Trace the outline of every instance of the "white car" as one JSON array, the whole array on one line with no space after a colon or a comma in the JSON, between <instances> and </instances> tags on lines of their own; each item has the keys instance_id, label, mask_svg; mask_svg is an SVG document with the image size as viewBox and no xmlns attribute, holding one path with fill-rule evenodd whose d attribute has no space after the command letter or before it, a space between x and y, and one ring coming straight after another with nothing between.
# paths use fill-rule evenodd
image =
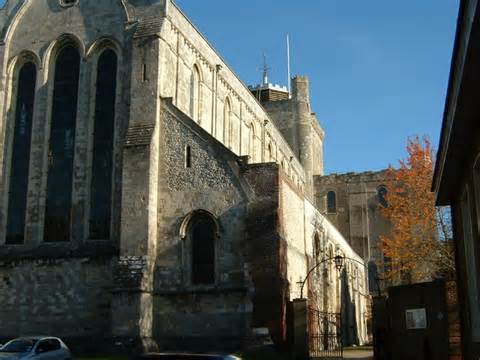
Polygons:
<instances>
[{"instance_id":1,"label":"white car","mask_svg":"<svg viewBox=\"0 0 480 360\"><path fill-rule=\"evenodd\" d=\"M40 336L34 336L30 337L23 337L12 340L0 347L0 360L71 360L72 358L70 351L66 345L58 338L54 337Z\"/></svg>"}]
</instances>

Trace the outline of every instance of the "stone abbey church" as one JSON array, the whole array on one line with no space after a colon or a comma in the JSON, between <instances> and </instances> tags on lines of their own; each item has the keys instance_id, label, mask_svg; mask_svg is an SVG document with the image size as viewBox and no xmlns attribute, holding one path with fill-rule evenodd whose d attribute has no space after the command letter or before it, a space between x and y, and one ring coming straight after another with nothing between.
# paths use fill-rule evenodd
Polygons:
<instances>
[{"instance_id":1,"label":"stone abbey church","mask_svg":"<svg viewBox=\"0 0 480 360\"><path fill-rule=\"evenodd\" d=\"M345 232L346 212L342 212L342 197L329 190L335 180L323 177L323 131L310 105L308 78L299 76L292 79L292 91L268 84L247 88L172 0L8 0L0 12L0 336L0 340L31 334L54 334L70 343L98 349L109 343L124 346L135 344L150 348L243 348L266 334L276 345L285 345L289 336L288 303L304 295L312 309L344 315L345 342L362 344L367 341L369 290L366 263L377 256L359 222ZM340 277L332 261L327 261L310 276L301 295L300 284L315 264L338 255L345 256L344 276Z\"/></svg>"}]
</instances>

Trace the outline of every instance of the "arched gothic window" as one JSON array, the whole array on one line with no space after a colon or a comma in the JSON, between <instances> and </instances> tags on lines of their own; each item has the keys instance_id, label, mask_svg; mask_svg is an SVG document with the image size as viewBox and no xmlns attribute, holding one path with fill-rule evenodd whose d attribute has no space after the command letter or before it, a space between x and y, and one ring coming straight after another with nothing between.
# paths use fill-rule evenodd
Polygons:
<instances>
[{"instance_id":1,"label":"arched gothic window","mask_svg":"<svg viewBox=\"0 0 480 360\"><path fill-rule=\"evenodd\" d=\"M232 137L232 133L231 112L231 104L229 98L226 98L224 104L224 136L225 146L231 148Z\"/></svg>"},{"instance_id":2,"label":"arched gothic window","mask_svg":"<svg viewBox=\"0 0 480 360\"><path fill-rule=\"evenodd\" d=\"M250 159L251 162L255 162L255 129L253 123L251 123L249 127L249 148L248 146Z\"/></svg>"},{"instance_id":3,"label":"arched gothic window","mask_svg":"<svg viewBox=\"0 0 480 360\"><path fill-rule=\"evenodd\" d=\"M329 191L327 194L327 212L330 213L335 213L337 212L337 208L336 193L333 191Z\"/></svg>"},{"instance_id":4,"label":"arched gothic window","mask_svg":"<svg viewBox=\"0 0 480 360\"><path fill-rule=\"evenodd\" d=\"M18 76L13 135L8 200L8 210L6 240L6 244L20 244L24 242L24 232L26 212L28 180L31 140L32 125L35 95L36 77L36 66L30 62L26 62L20 69Z\"/></svg>"},{"instance_id":5,"label":"arched gothic window","mask_svg":"<svg viewBox=\"0 0 480 360\"><path fill-rule=\"evenodd\" d=\"M381 206L386 207L388 207L388 203L386 199L387 193L388 193L387 188L383 185L382 185L377 188L377 194L378 200Z\"/></svg>"},{"instance_id":6,"label":"arched gothic window","mask_svg":"<svg viewBox=\"0 0 480 360\"><path fill-rule=\"evenodd\" d=\"M194 65L192 70L190 82L190 112L192 119L196 121L196 122L200 122L201 106L201 76L200 71L197 65Z\"/></svg>"},{"instance_id":7,"label":"arched gothic window","mask_svg":"<svg viewBox=\"0 0 480 360\"><path fill-rule=\"evenodd\" d=\"M215 283L215 277L216 239L217 227L213 218L207 213L197 213L190 221L189 226L189 231L191 250L191 281L193 285L206 285Z\"/></svg>"},{"instance_id":8,"label":"arched gothic window","mask_svg":"<svg viewBox=\"0 0 480 360\"><path fill-rule=\"evenodd\" d=\"M117 55L113 50L107 49L99 56L97 71L95 112L93 142L92 171L90 187L89 238L106 240L110 238L112 197L113 163L114 140L115 128L116 77L117 75Z\"/></svg>"},{"instance_id":9,"label":"arched gothic window","mask_svg":"<svg viewBox=\"0 0 480 360\"><path fill-rule=\"evenodd\" d=\"M73 170L76 118L80 63L80 56L78 50L71 45L66 45L59 52L56 58L54 75L51 124L49 145L46 202L44 236L45 241L70 241Z\"/></svg>"}]
</instances>

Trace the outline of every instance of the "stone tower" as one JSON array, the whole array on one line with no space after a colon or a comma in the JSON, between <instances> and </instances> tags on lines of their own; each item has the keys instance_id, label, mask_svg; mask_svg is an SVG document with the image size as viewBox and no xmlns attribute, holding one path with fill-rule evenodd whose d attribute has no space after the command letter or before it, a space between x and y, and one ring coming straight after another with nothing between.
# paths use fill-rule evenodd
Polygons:
<instances>
[{"instance_id":1,"label":"stone tower","mask_svg":"<svg viewBox=\"0 0 480 360\"><path fill-rule=\"evenodd\" d=\"M383 276L384 257L381 247L381 236L388 234L390 230L390 224L381 212L381 207L388 206L385 197L392 182L388 178L386 169L381 171L357 173L335 174L314 177L315 202L317 207L341 233L355 252L363 258L368 264L369 282L370 291L373 295L378 293L380 285L384 287Z\"/></svg>"},{"instance_id":2,"label":"stone tower","mask_svg":"<svg viewBox=\"0 0 480 360\"><path fill-rule=\"evenodd\" d=\"M279 91L273 91L279 88L272 85L267 86L265 85L251 88L252 93L259 99L287 141L305 170L306 180L306 192L309 197L313 199L313 176L318 175L323 175L323 150L324 132L320 125L315 113L311 111L309 78L306 76L297 76L292 79L292 86L291 97L286 92L283 96L279 96Z\"/></svg>"}]
</instances>

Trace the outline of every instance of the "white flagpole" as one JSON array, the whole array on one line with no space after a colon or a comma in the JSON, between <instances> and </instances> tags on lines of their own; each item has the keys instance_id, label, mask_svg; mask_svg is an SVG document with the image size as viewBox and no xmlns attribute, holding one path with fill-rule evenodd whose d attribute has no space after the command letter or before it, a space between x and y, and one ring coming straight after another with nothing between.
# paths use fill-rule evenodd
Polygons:
<instances>
[{"instance_id":1,"label":"white flagpole","mask_svg":"<svg viewBox=\"0 0 480 360\"><path fill-rule=\"evenodd\" d=\"M289 34L287 34L287 68L288 66L287 73L288 78L287 80L287 84L289 95L290 98L291 96L291 68L290 49L290 41Z\"/></svg>"}]
</instances>

